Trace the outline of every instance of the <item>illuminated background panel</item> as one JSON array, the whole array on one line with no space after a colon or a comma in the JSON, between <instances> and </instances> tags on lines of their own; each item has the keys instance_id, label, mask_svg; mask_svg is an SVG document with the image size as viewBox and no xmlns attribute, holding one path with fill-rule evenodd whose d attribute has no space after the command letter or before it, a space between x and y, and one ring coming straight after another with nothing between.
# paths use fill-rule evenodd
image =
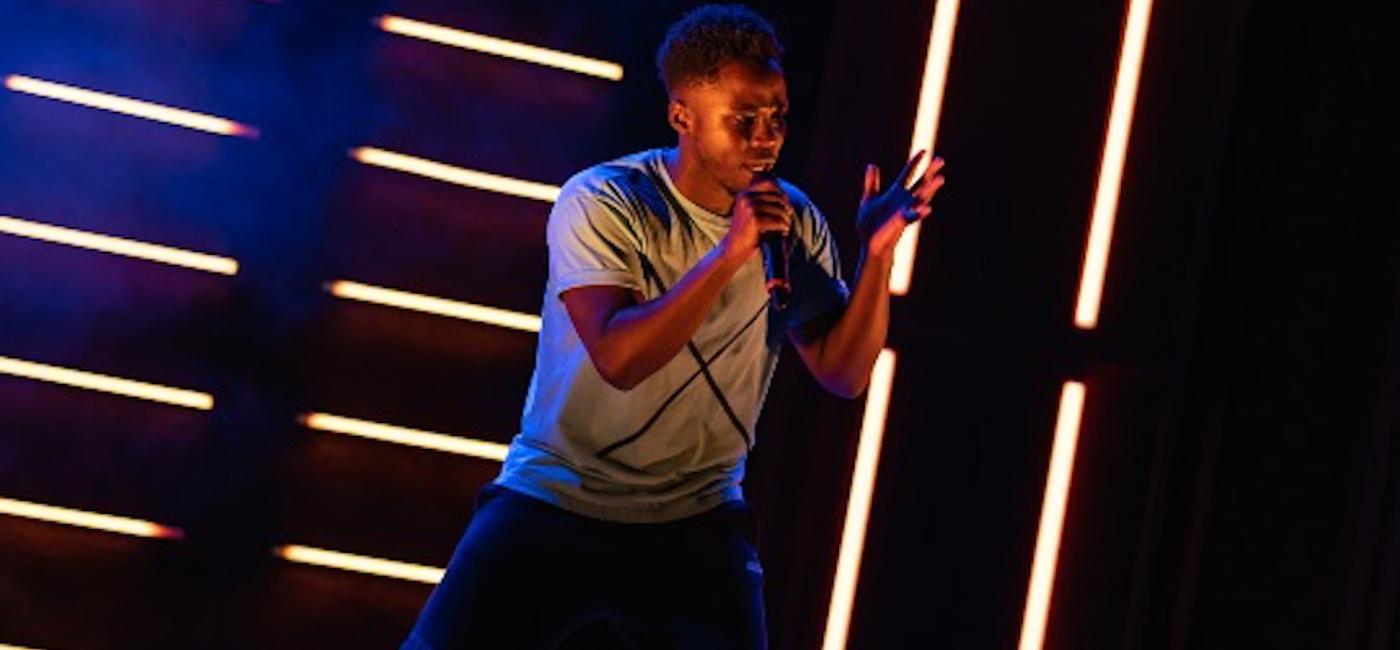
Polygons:
<instances>
[{"instance_id":1,"label":"illuminated background panel","mask_svg":"<svg viewBox=\"0 0 1400 650\"><path fill-rule=\"evenodd\" d=\"M427 586L280 562L268 550L289 540L434 566L445 561L495 463L305 430L295 416L313 409L504 441L513 434L533 358L533 334L333 299L322 284L339 277L530 313L541 305L545 204L358 165L346 152L370 145L556 185L589 163L670 140L650 62L656 40L682 2L562 3L547 0L143 3L67 0L0 11L0 70L161 98L257 124L259 140L223 138L9 93L0 94L0 211L231 255L244 266L230 279L11 239L0 241L0 353L208 388L221 408L200 414L100 396L73 402L67 389L0 377L0 477L17 496L132 513L186 528L188 541L149 554L95 533L21 521L0 524L1 601L0 641L38 647L159 647L212 635L244 647L393 647L427 596ZM1400 577L1380 540L1394 538L1386 447L1395 358L1387 355L1396 259L1382 230L1356 219L1372 199L1349 188L1372 173L1349 148L1371 132L1330 114L1360 89L1385 87L1351 34L1332 50L1323 31L1384 24L1364 16L1295 15L1283 4L1189 0L1154 18L1153 38L1192 43L1147 69L1122 197L1122 214L1102 324L1092 336L1067 332L1122 13L1120 2L1073 10L1031 3L962 6L939 137L951 180L927 226L911 295L896 302L890 344L901 360L867 543L850 647L900 647L936 628L948 646L1010 647L1021 612L1059 383L1082 375L1122 410L1086 413L1082 455L1055 593L1075 607L1048 627L1050 644L1066 647L1241 646L1297 643L1329 648L1390 615L1373 605ZM906 157L921 65L908 44L926 42L932 2L834 0L828 3L759 2L786 32L793 135L778 171L803 185L831 219L849 273L857 257L850 222L865 161L894 171ZM761 514L773 647L819 647L862 404L825 398L789 354L766 409L746 488ZM618 83L383 34L372 17L394 13L618 61L627 72ZM1279 171L1281 142L1328 155ZM1261 546L1258 530L1282 530L1307 544Z\"/></svg>"},{"instance_id":2,"label":"illuminated background panel","mask_svg":"<svg viewBox=\"0 0 1400 650\"><path fill-rule=\"evenodd\" d=\"M12 74L4 77L3 86L12 91L98 110L102 110L169 125L225 136L256 138L258 131L256 127L221 117L166 104L127 96L102 90L81 87L57 81Z\"/></svg>"},{"instance_id":3,"label":"illuminated background panel","mask_svg":"<svg viewBox=\"0 0 1400 650\"><path fill-rule=\"evenodd\" d=\"M1099 154L1089 142L1100 142L1111 75L1093 73L1113 65L1119 33L1119 8L1066 12L1055 6L1018 6L1016 11L962 3L940 119L937 152L948 160L948 184L936 200L934 218L924 225L911 293L894 304L890 346L900 353L900 381L895 388L866 544L866 552L850 630L850 647L898 646L907 636L905 621L922 620L950 646L1014 646L1043 486L1044 466L1063 369L1077 349L1063 340L1092 186ZM917 86L906 97L909 122L891 120L888 138L851 143L838 134L869 113L856 93L823 117L819 130L836 147L895 171L907 152ZM831 73L855 86L875 63L857 60ZM853 29L880 29L879 19L854 14ZM918 41L927 42L927 20Z\"/></svg>"},{"instance_id":4,"label":"illuminated background panel","mask_svg":"<svg viewBox=\"0 0 1400 650\"><path fill-rule=\"evenodd\" d=\"M159 645L167 632L153 626L132 624L133 616L140 620L168 615L172 607L178 607L180 597L190 598L192 585L172 576L155 583L151 578L172 561L172 549L182 543L136 537L0 515L0 584L4 584L8 615L0 619L0 632L7 643L42 649L57 648L59 640L95 648L112 645L134 647ZM70 624L55 628L61 611ZM114 607L111 598L124 594L124 602ZM23 585L23 595L10 591ZM163 587L153 592L148 587Z\"/></svg>"},{"instance_id":5,"label":"illuminated background panel","mask_svg":"<svg viewBox=\"0 0 1400 650\"><path fill-rule=\"evenodd\" d=\"M353 549L363 554L434 566L445 565L472 510L476 491L496 477L500 462L312 430L298 425L296 446L285 459L294 469L285 480L280 504L283 540L334 549ZM371 413L338 414L382 421L388 419ZM458 428L441 431L470 435Z\"/></svg>"},{"instance_id":6,"label":"illuminated background panel","mask_svg":"<svg viewBox=\"0 0 1400 650\"><path fill-rule=\"evenodd\" d=\"M1016 350L968 350L949 343L931 342L905 347L900 356L900 379L892 392L880 472L875 491L848 647L864 647L893 639L897 633L887 626L919 616L953 646L976 639L991 645L1015 646L1044 480L1044 459L1037 454L1048 454L1058 396L1060 367L1031 359ZM1016 409L997 408L986 396L995 394L1003 402L1024 405ZM917 368L904 363L910 355L928 361Z\"/></svg>"}]
</instances>

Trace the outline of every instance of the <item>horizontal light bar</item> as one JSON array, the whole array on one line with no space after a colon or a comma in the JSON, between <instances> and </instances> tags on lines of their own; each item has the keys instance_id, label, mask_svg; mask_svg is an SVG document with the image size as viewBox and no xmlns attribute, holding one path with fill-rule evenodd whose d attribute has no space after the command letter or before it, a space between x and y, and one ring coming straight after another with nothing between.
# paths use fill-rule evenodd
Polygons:
<instances>
[{"instance_id":1,"label":"horizontal light bar","mask_svg":"<svg viewBox=\"0 0 1400 650\"><path fill-rule=\"evenodd\" d=\"M910 151L911 157L919 151L928 151L927 160L932 161L943 100L960 0L937 0L926 58ZM910 288L921 224L917 222L909 227L897 244L890 279L890 291L896 295L906 295Z\"/></svg>"},{"instance_id":2,"label":"horizontal light bar","mask_svg":"<svg viewBox=\"0 0 1400 650\"><path fill-rule=\"evenodd\" d=\"M541 326L541 318L534 315L411 293L348 281L335 281L328 284L329 293L338 297L473 321L525 331L538 332Z\"/></svg>"},{"instance_id":3,"label":"horizontal light bar","mask_svg":"<svg viewBox=\"0 0 1400 650\"><path fill-rule=\"evenodd\" d=\"M1092 212L1090 231L1083 264L1075 314L1075 325L1082 329L1094 329L1097 324L1130 134L1152 5L1151 0L1131 0L1126 17L1104 148Z\"/></svg>"},{"instance_id":4,"label":"horizontal light bar","mask_svg":"<svg viewBox=\"0 0 1400 650\"><path fill-rule=\"evenodd\" d=\"M0 356L0 373L79 388L108 393L201 410L210 410L213 406L213 397L208 394L97 374Z\"/></svg>"},{"instance_id":5,"label":"horizontal light bar","mask_svg":"<svg viewBox=\"0 0 1400 650\"><path fill-rule=\"evenodd\" d=\"M30 647L12 645L0 643L0 650L38 650Z\"/></svg>"},{"instance_id":6,"label":"horizontal light bar","mask_svg":"<svg viewBox=\"0 0 1400 650\"><path fill-rule=\"evenodd\" d=\"M274 548L273 554L291 562L313 565L432 584L440 582L445 572L443 569L328 550L296 545L285 545Z\"/></svg>"},{"instance_id":7,"label":"horizontal light bar","mask_svg":"<svg viewBox=\"0 0 1400 650\"><path fill-rule=\"evenodd\" d=\"M239 266L236 260L163 246L29 221L0 215L0 233L3 233L103 252L227 275L235 275Z\"/></svg>"},{"instance_id":8,"label":"horizontal light bar","mask_svg":"<svg viewBox=\"0 0 1400 650\"><path fill-rule=\"evenodd\" d=\"M303 416L302 421L306 427L316 430L339 433L410 446L498 461L505 460L508 445L407 428L322 413L312 413Z\"/></svg>"},{"instance_id":9,"label":"horizontal light bar","mask_svg":"<svg viewBox=\"0 0 1400 650\"><path fill-rule=\"evenodd\" d=\"M823 646L824 650L843 650L846 645L866 533L869 513L878 467L880 453L892 387L896 356L892 350L884 348L878 356L872 372L849 495Z\"/></svg>"},{"instance_id":10,"label":"horizontal light bar","mask_svg":"<svg viewBox=\"0 0 1400 650\"><path fill-rule=\"evenodd\" d=\"M5 86L14 91L132 116L221 135L255 138L259 135L256 128L225 119L143 101L42 80L20 75L8 75L5 79Z\"/></svg>"},{"instance_id":11,"label":"horizontal light bar","mask_svg":"<svg viewBox=\"0 0 1400 650\"><path fill-rule=\"evenodd\" d=\"M351 151L352 157L362 163L473 188L550 202L557 199L560 188L552 185L512 178L450 165L412 156L370 147L360 147Z\"/></svg>"},{"instance_id":12,"label":"horizontal light bar","mask_svg":"<svg viewBox=\"0 0 1400 650\"><path fill-rule=\"evenodd\" d=\"M1038 650L1042 648L1049 612L1064 521L1067 505L1086 390L1084 383L1069 381L1063 387L1046 485L1019 645L1019 650Z\"/></svg>"},{"instance_id":13,"label":"horizontal light bar","mask_svg":"<svg viewBox=\"0 0 1400 650\"><path fill-rule=\"evenodd\" d=\"M13 516L140 537L168 539L181 539L184 535L182 530L142 520L110 515L94 513L0 497L0 513Z\"/></svg>"},{"instance_id":14,"label":"horizontal light bar","mask_svg":"<svg viewBox=\"0 0 1400 650\"><path fill-rule=\"evenodd\" d=\"M451 46L552 67L617 81L623 77L623 67L615 63L544 48L400 17L388 15L378 19L377 24L385 31Z\"/></svg>"}]
</instances>

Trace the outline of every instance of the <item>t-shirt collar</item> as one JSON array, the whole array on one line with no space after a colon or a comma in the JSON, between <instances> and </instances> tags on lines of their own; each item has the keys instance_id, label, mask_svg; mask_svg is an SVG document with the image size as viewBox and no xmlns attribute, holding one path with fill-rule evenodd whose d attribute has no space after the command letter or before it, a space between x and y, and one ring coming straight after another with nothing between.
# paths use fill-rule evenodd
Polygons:
<instances>
[{"instance_id":1,"label":"t-shirt collar","mask_svg":"<svg viewBox=\"0 0 1400 650\"><path fill-rule=\"evenodd\" d=\"M678 189L670 175L665 162L666 149L656 149L652 158L652 163L657 168L659 175L667 186L667 190L673 195L686 211L695 217L720 225L728 226L730 220L728 216L713 212L693 202Z\"/></svg>"}]
</instances>

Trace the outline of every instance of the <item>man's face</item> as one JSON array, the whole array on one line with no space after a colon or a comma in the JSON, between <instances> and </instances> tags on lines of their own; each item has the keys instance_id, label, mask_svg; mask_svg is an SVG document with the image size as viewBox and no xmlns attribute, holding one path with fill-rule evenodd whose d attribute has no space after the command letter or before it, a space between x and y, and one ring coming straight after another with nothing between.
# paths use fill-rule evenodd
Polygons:
<instances>
[{"instance_id":1,"label":"man's face","mask_svg":"<svg viewBox=\"0 0 1400 650\"><path fill-rule=\"evenodd\" d=\"M678 127L682 147L691 147L708 181L716 183L733 195L748 187L757 172L772 171L786 137L788 106L785 79L779 67L730 62L721 66L716 80L692 84L677 92L678 110L688 115L688 124Z\"/></svg>"}]
</instances>

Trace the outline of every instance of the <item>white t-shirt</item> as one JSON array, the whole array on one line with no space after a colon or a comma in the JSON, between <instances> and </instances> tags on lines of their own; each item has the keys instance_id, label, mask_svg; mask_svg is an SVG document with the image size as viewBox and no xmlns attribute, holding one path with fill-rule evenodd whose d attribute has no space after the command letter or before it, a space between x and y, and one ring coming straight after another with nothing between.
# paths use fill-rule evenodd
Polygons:
<instances>
[{"instance_id":1,"label":"white t-shirt","mask_svg":"<svg viewBox=\"0 0 1400 650\"><path fill-rule=\"evenodd\" d=\"M524 409L521 432L514 438L497 483L586 516L619 522L650 523L684 518L743 497L740 485L758 417L787 330L844 307L849 293L841 278L836 248L824 218L800 190L782 181L796 213L791 232L789 257L792 298L787 310L770 309L761 257L757 252L733 278L685 350L628 392L613 387L599 376L578 336L559 294L580 286L611 285L639 291L647 301L659 297L717 245L729 228L729 218L700 208L677 191L665 168L662 150L656 148L593 167L574 176L564 186L549 216L547 231L549 267L535 367Z\"/></svg>"}]
</instances>

